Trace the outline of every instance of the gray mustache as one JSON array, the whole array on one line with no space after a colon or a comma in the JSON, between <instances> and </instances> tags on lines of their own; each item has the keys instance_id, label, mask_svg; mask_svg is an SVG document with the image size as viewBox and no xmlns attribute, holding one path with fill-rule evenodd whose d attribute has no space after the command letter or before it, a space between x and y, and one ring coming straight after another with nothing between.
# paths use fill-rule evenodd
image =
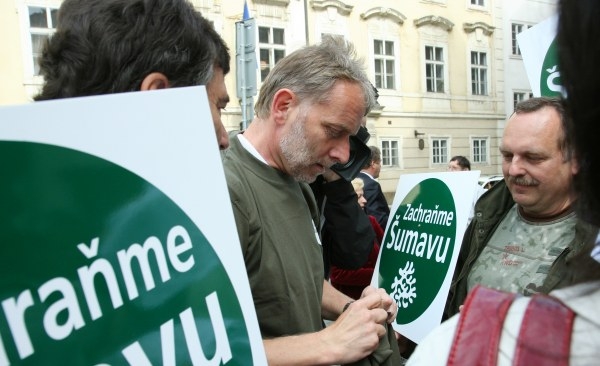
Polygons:
<instances>
[{"instance_id":1,"label":"gray mustache","mask_svg":"<svg viewBox=\"0 0 600 366\"><path fill-rule=\"evenodd\" d=\"M509 183L510 183L523 186L534 186L539 184L538 180L533 179L529 179L522 177L509 177Z\"/></svg>"}]
</instances>

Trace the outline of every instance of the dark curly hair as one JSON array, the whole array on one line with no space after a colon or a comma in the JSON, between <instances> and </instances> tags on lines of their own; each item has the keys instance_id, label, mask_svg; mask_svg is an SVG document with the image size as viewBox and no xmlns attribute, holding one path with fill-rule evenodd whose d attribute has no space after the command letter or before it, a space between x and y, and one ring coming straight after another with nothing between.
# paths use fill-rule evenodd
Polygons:
<instances>
[{"instance_id":1,"label":"dark curly hair","mask_svg":"<svg viewBox=\"0 0 600 366\"><path fill-rule=\"evenodd\" d=\"M42 90L34 99L41 100L125 92L139 90L143 79L152 72L160 72L168 78L171 87L176 87L206 84L212 77L214 64L221 67L226 75L229 70L230 56L226 45L208 20L201 16L187 0L65 0L59 10L56 32L44 46L40 63L40 72L45 80Z\"/></svg>"}]
</instances>

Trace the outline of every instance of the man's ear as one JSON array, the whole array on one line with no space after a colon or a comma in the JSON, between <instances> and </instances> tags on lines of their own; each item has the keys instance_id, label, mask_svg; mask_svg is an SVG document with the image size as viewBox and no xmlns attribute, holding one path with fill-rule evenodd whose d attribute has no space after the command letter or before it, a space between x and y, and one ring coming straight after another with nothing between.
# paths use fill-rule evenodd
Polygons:
<instances>
[{"instance_id":1,"label":"man's ear","mask_svg":"<svg viewBox=\"0 0 600 366\"><path fill-rule=\"evenodd\" d=\"M572 175L575 175L579 173L580 168L578 156L576 152L574 152L572 153L571 162L571 171Z\"/></svg>"},{"instance_id":2,"label":"man's ear","mask_svg":"<svg viewBox=\"0 0 600 366\"><path fill-rule=\"evenodd\" d=\"M285 123L286 120L291 108L295 105L296 101L296 96L291 90L287 89L280 89L275 93L271 107L271 115L276 123Z\"/></svg>"},{"instance_id":3,"label":"man's ear","mask_svg":"<svg viewBox=\"0 0 600 366\"><path fill-rule=\"evenodd\" d=\"M158 72L154 72L147 75L142 81L140 89L141 91L152 90L164 89L169 87L169 81L167 77L163 74Z\"/></svg>"}]
</instances>

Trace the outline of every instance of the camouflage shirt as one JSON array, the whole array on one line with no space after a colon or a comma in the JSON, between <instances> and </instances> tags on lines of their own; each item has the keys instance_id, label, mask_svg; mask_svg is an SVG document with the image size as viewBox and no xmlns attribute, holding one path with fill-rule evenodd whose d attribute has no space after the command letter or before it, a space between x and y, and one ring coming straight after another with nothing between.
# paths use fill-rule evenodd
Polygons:
<instances>
[{"instance_id":1,"label":"camouflage shirt","mask_svg":"<svg viewBox=\"0 0 600 366\"><path fill-rule=\"evenodd\" d=\"M470 291L477 284L500 290L527 295L539 292L539 289L548 273L552 264L574 238L575 232L576 217L574 212L550 222L534 222L528 221L520 215L516 203L500 223L487 244L475 262L468 277L468 287Z\"/></svg>"},{"instance_id":2,"label":"camouflage shirt","mask_svg":"<svg viewBox=\"0 0 600 366\"><path fill-rule=\"evenodd\" d=\"M464 235L450 289L444 313L444 319L458 313L460 305L462 305L468 293L468 280L473 266L489 242L501 223L515 203L504 181L500 181L479 198L475 206L475 214ZM598 229L580 219L576 219L573 238L564 250L553 261L539 291L543 293L548 293L552 290L573 284L575 280L573 269L573 260L579 253L591 251Z\"/></svg>"}]
</instances>

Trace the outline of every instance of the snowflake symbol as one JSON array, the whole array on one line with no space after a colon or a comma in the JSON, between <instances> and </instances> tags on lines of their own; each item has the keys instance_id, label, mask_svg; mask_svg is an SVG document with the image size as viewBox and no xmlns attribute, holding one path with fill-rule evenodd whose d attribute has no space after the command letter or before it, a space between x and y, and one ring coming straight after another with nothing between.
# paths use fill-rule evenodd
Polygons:
<instances>
[{"instance_id":1,"label":"snowflake symbol","mask_svg":"<svg viewBox=\"0 0 600 366\"><path fill-rule=\"evenodd\" d=\"M403 308L406 308L413 303L413 299L417 297L415 285L417 279L413 277L415 271L413 262L408 261L403 270L401 267L398 271L399 276L396 276L391 287L393 291L391 295L398 305Z\"/></svg>"}]
</instances>

